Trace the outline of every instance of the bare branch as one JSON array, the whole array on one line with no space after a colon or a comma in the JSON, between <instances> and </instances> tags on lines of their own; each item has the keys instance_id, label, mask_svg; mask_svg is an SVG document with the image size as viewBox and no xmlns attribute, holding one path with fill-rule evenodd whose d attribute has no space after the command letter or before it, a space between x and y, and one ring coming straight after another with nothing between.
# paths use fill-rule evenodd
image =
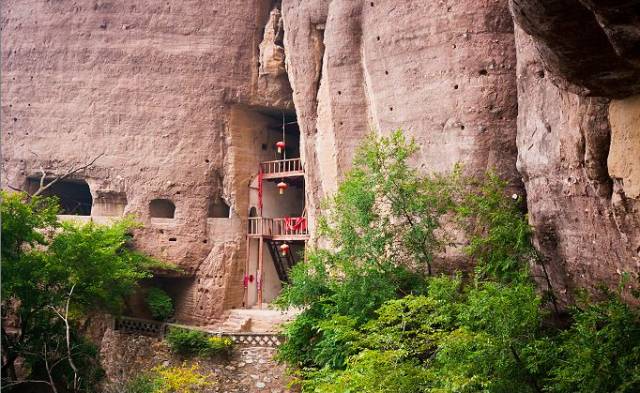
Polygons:
<instances>
[{"instance_id":1,"label":"bare branch","mask_svg":"<svg viewBox=\"0 0 640 393\"><path fill-rule=\"evenodd\" d=\"M17 381L9 383L2 385L3 388L6 388L12 386L29 383L42 383L51 386L51 385L49 381L41 380L19 380L21 381Z\"/></svg>"},{"instance_id":2,"label":"bare branch","mask_svg":"<svg viewBox=\"0 0 640 393\"><path fill-rule=\"evenodd\" d=\"M40 179L39 188L38 192L41 189L43 189L45 180L46 178L46 172L42 166L41 165L40 170L42 174L41 178ZM36 194L37 196L37 191Z\"/></svg>"},{"instance_id":3,"label":"bare branch","mask_svg":"<svg viewBox=\"0 0 640 393\"><path fill-rule=\"evenodd\" d=\"M53 306L49 306L65 324L66 336L66 340L67 358L68 362L74 373L73 384L73 391L78 391L78 383L79 379L78 374L78 369L73 360L72 354L73 354L71 342L71 330L68 317L71 298L75 288L76 284L73 284L67 296L64 311L64 315Z\"/></svg>"},{"instance_id":4,"label":"bare branch","mask_svg":"<svg viewBox=\"0 0 640 393\"><path fill-rule=\"evenodd\" d=\"M16 187L15 187L11 185L8 185L6 186L14 191L23 192L24 192L26 191L20 188Z\"/></svg>"},{"instance_id":5,"label":"bare branch","mask_svg":"<svg viewBox=\"0 0 640 393\"><path fill-rule=\"evenodd\" d=\"M74 380L73 385L74 391L78 391L78 370L73 360L71 347L70 328L68 318L70 301L75 288L76 284L73 284L68 295L65 307L65 316L64 321L66 328L66 337L67 351L69 363L74 372Z\"/></svg>"},{"instance_id":6,"label":"bare branch","mask_svg":"<svg viewBox=\"0 0 640 393\"><path fill-rule=\"evenodd\" d=\"M39 195L47 189L59 181L63 180L75 174L76 173L86 169L95 163L100 157L104 156L104 152L98 155L88 162L82 165L75 167L75 166L63 174L54 178L49 182L45 184L46 173L43 168L39 168L41 169L42 176L40 180L40 186L38 190L31 195L33 197Z\"/></svg>"},{"instance_id":7,"label":"bare branch","mask_svg":"<svg viewBox=\"0 0 640 393\"><path fill-rule=\"evenodd\" d=\"M52 376L51 369L49 365L48 358L47 346L47 342L45 339L44 344L44 359L46 371L48 375L50 383L50 387L54 393L58 393Z\"/></svg>"}]
</instances>

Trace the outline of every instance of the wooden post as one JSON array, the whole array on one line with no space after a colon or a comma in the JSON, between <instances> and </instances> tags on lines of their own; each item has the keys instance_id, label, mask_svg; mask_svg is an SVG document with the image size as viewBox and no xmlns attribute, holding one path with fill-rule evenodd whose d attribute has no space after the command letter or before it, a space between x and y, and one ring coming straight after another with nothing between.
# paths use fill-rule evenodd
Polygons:
<instances>
[{"instance_id":1,"label":"wooden post","mask_svg":"<svg viewBox=\"0 0 640 393\"><path fill-rule=\"evenodd\" d=\"M250 266L250 243L251 239L248 235L246 238L246 258L245 269L243 277L243 307L246 308L248 307L248 287L249 283L248 279Z\"/></svg>"},{"instance_id":2,"label":"wooden post","mask_svg":"<svg viewBox=\"0 0 640 393\"><path fill-rule=\"evenodd\" d=\"M264 239L261 235L259 239L258 260L258 265L257 282L258 288L257 301L260 309L262 308L263 294L263 247Z\"/></svg>"}]
</instances>

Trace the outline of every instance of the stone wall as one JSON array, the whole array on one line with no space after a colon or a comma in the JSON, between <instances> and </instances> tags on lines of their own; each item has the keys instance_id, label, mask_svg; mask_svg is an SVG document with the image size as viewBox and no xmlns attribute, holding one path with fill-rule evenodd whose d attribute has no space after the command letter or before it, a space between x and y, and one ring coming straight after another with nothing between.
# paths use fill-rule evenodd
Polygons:
<instances>
[{"instance_id":1,"label":"stone wall","mask_svg":"<svg viewBox=\"0 0 640 393\"><path fill-rule=\"evenodd\" d=\"M264 347L235 347L230 358L206 359L184 359L170 353L166 344L159 339L140 335L119 333L110 329L106 331L102 342L100 356L101 363L106 372L106 380L113 385L118 385L139 375L143 372L157 366L178 366L186 362L187 366L197 362L202 373L213 375L210 379L214 384L203 393L218 392L250 392L281 393L293 391L288 388L289 379L286 374L284 365L278 364L273 358L277 349Z\"/></svg>"}]
</instances>

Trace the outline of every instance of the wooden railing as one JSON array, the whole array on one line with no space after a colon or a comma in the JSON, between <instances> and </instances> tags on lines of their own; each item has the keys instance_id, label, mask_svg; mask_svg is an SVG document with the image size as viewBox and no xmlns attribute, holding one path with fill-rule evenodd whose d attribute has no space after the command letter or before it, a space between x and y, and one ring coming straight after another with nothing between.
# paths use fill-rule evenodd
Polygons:
<instances>
[{"instance_id":1,"label":"wooden railing","mask_svg":"<svg viewBox=\"0 0 640 393\"><path fill-rule=\"evenodd\" d=\"M248 225L248 234L252 236L280 236L284 237L291 236L308 236L308 226L306 221L306 217L276 218L250 217Z\"/></svg>"},{"instance_id":2,"label":"wooden railing","mask_svg":"<svg viewBox=\"0 0 640 393\"><path fill-rule=\"evenodd\" d=\"M300 158L294 158L290 159L278 160L272 161L268 161L260 163L261 172L263 173L264 178L276 177L291 176L299 176L304 173L304 169Z\"/></svg>"}]
</instances>

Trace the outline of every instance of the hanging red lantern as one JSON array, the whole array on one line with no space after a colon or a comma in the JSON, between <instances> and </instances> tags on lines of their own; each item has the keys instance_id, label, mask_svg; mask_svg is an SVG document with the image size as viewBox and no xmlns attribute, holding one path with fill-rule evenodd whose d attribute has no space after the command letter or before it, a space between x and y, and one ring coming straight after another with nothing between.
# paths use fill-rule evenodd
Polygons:
<instances>
[{"instance_id":1,"label":"hanging red lantern","mask_svg":"<svg viewBox=\"0 0 640 393\"><path fill-rule=\"evenodd\" d=\"M282 256L286 256L288 254L290 247L288 244L284 243L283 244L279 246L280 252Z\"/></svg>"},{"instance_id":2,"label":"hanging red lantern","mask_svg":"<svg viewBox=\"0 0 640 393\"><path fill-rule=\"evenodd\" d=\"M284 148L285 148L285 142L283 141L279 141L276 143L277 151L280 155L282 153Z\"/></svg>"},{"instance_id":3,"label":"hanging red lantern","mask_svg":"<svg viewBox=\"0 0 640 393\"><path fill-rule=\"evenodd\" d=\"M284 191L288 188L288 184L282 181L277 184L277 188L279 189L279 193L280 195L284 194Z\"/></svg>"}]
</instances>

